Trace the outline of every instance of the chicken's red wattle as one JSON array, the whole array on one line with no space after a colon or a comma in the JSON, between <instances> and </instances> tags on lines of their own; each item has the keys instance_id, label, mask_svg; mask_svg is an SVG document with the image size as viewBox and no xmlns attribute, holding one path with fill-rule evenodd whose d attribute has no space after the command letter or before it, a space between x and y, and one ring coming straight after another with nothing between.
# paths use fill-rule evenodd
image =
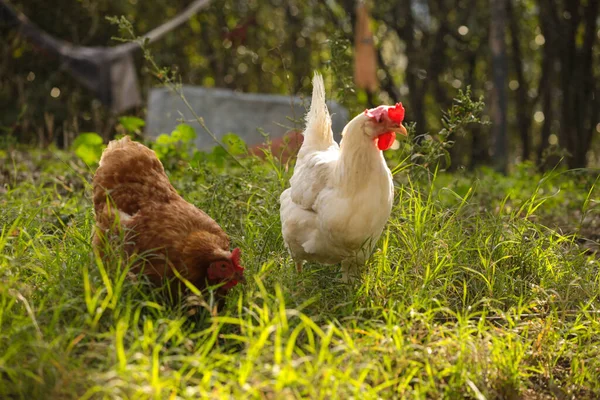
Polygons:
<instances>
[{"instance_id":1,"label":"chicken's red wattle","mask_svg":"<svg viewBox=\"0 0 600 400\"><path fill-rule=\"evenodd\" d=\"M378 136L377 145L379 149L380 150L385 151L383 150L388 150L393 144L395 140L396 136L395 132L391 131L385 133Z\"/></svg>"},{"instance_id":2,"label":"chicken's red wattle","mask_svg":"<svg viewBox=\"0 0 600 400\"><path fill-rule=\"evenodd\" d=\"M228 290L232 288L238 284L239 282L236 280L230 280L224 285L223 286L224 289Z\"/></svg>"}]
</instances>

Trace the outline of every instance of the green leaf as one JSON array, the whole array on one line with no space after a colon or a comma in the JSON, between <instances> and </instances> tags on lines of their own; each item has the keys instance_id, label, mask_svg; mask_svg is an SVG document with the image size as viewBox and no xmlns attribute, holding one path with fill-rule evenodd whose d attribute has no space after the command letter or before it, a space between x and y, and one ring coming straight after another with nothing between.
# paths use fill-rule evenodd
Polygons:
<instances>
[{"instance_id":1,"label":"green leaf","mask_svg":"<svg viewBox=\"0 0 600 400\"><path fill-rule=\"evenodd\" d=\"M174 143L181 141L182 135L180 131L176 130L174 130L173 132L172 130L170 137L171 137L171 141Z\"/></svg>"},{"instance_id":2,"label":"green leaf","mask_svg":"<svg viewBox=\"0 0 600 400\"><path fill-rule=\"evenodd\" d=\"M229 133L222 137L222 141L226 146L228 151L233 155L238 155L245 154L247 150L246 149L246 145L244 141L237 135L233 133Z\"/></svg>"},{"instance_id":3,"label":"green leaf","mask_svg":"<svg viewBox=\"0 0 600 400\"><path fill-rule=\"evenodd\" d=\"M225 164L225 162L228 157L227 153L226 152L222 147L218 146L213 148L212 152L210 154L209 158L218 168L222 168Z\"/></svg>"},{"instance_id":4,"label":"green leaf","mask_svg":"<svg viewBox=\"0 0 600 400\"><path fill-rule=\"evenodd\" d=\"M161 146L157 146L153 148L153 149L160 160L163 160L164 158L168 153L168 148L166 147Z\"/></svg>"},{"instance_id":5,"label":"green leaf","mask_svg":"<svg viewBox=\"0 0 600 400\"><path fill-rule=\"evenodd\" d=\"M156 144L163 145L168 145L172 143L174 141L172 137L166 134L161 134L155 139Z\"/></svg>"},{"instance_id":6,"label":"green leaf","mask_svg":"<svg viewBox=\"0 0 600 400\"><path fill-rule=\"evenodd\" d=\"M95 147L84 144L76 148L75 153L83 162L89 165L98 163L100 159L104 146Z\"/></svg>"},{"instance_id":7,"label":"green leaf","mask_svg":"<svg viewBox=\"0 0 600 400\"><path fill-rule=\"evenodd\" d=\"M120 123L127 132L132 132L139 133L141 128L145 126L145 121L139 118L131 116L124 116L119 118Z\"/></svg>"},{"instance_id":8,"label":"green leaf","mask_svg":"<svg viewBox=\"0 0 600 400\"><path fill-rule=\"evenodd\" d=\"M195 150L192 157L191 161L196 164L202 162L206 162L208 161L208 157L207 153L202 152L197 150Z\"/></svg>"},{"instance_id":9,"label":"green leaf","mask_svg":"<svg viewBox=\"0 0 600 400\"><path fill-rule=\"evenodd\" d=\"M81 145L85 144L90 146L101 145L103 141L102 137L95 133L90 132L88 133L83 133L79 134L77 138L73 141L72 145L72 149L75 149Z\"/></svg>"},{"instance_id":10,"label":"green leaf","mask_svg":"<svg viewBox=\"0 0 600 400\"><path fill-rule=\"evenodd\" d=\"M91 132L89 133L81 133L74 141L71 148L80 159L89 165L98 163L105 147L102 138L96 133Z\"/></svg>"},{"instance_id":11,"label":"green leaf","mask_svg":"<svg viewBox=\"0 0 600 400\"><path fill-rule=\"evenodd\" d=\"M176 128L176 130L172 133L174 134L178 131L180 140L181 140L186 143L192 141L196 139L197 135L194 128L191 126L187 124L179 124Z\"/></svg>"}]
</instances>

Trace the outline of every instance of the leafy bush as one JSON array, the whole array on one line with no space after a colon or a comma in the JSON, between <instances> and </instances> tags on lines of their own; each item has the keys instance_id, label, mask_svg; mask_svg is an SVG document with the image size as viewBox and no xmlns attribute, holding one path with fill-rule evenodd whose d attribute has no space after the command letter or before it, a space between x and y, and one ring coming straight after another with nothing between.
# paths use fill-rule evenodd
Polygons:
<instances>
[{"instance_id":1,"label":"leafy bush","mask_svg":"<svg viewBox=\"0 0 600 400\"><path fill-rule=\"evenodd\" d=\"M456 136L463 136L470 125L477 124L485 124L481 118L484 107L483 99L474 100L469 87L464 91L460 89L451 107L443 113L441 124L443 128L435 135L427 133L419 134L416 125L412 123L406 124L408 135L408 140L400 139L399 149L393 152L389 151L386 154L394 176L405 170L413 181L431 182L430 178L437 171L443 171L451 165L449 150L454 146Z\"/></svg>"},{"instance_id":2,"label":"leafy bush","mask_svg":"<svg viewBox=\"0 0 600 400\"><path fill-rule=\"evenodd\" d=\"M156 153L159 158L167 168L170 168L181 160L188 161L192 158L195 151L194 146L194 141L197 136L194 128L186 124L179 124L174 131L172 131L170 135L164 134L159 135L154 143L153 142L152 148Z\"/></svg>"}]
</instances>

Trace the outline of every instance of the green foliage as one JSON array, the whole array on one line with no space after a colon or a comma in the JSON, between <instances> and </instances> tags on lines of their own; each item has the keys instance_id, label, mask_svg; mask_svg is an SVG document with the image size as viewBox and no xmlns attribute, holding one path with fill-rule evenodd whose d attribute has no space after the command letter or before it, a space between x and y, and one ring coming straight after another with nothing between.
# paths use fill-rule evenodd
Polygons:
<instances>
[{"instance_id":1,"label":"green foliage","mask_svg":"<svg viewBox=\"0 0 600 400\"><path fill-rule=\"evenodd\" d=\"M91 132L89 133L83 133L79 134L72 144L71 147L75 154L88 165L97 164L99 161L105 146L101 137L96 133Z\"/></svg>"},{"instance_id":2,"label":"green foliage","mask_svg":"<svg viewBox=\"0 0 600 400\"><path fill-rule=\"evenodd\" d=\"M219 169L240 167L240 163L231 158L247 154L247 147L243 140L238 136L232 133L225 134L222 139L223 147L218 146L213 148L210 152L205 152L198 150L195 146L195 140L197 136L194 128L187 124L179 124L176 128L170 135L162 134L157 137L156 141L149 144L168 170L177 170L179 166L190 164L195 165L207 163Z\"/></svg>"},{"instance_id":3,"label":"green foliage","mask_svg":"<svg viewBox=\"0 0 600 400\"><path fill-rule=\"evenodd\" d=\"M390 155L391 163L396 165L393 171L395 173L408 167L412 179L419 180L431 177L432 171L444 170L451 165L450 150L455 144L455 138L466 135L468 125L479 124L484 125L488 122L482 121L481 116L485 106L482 98L473 100L470 86L464 91L460 89L449 110L444 111L441 122L442 128L436 135L415 133L417 128L414 123L406 124L409 140L400 142L400 150Z\"/></svg>"},{"instance_id":4,"label":"green foliage","mask_svg":"<svg viewBox=\"0 0 600 400\"><path fill-rule=\"evenodd\" d=\"M154 143L153 142L152 148L156 153L158 157L165 165L165 167L171 167L181 160L188 161L193 157L195 151L194 148L194 141L196 138L196 132L192 126L185 124L179 124L174 131L172 131L170 135L166 134L159 135Z\"/></svg>"},{"instance_id":5,"label":"green foliage","mask_svg":"<svg viewBox=\"0 0 600 400\"><path fill-rule=\"evenodd\" d=\"M483 124L480 118L485 105L481 97L478 101L474 101L471 97L471 90L468 86L466 91L459 90L458 95L454 100L450 109L443 112L442 122L442 128L435 138L428 134L418 135L411 158L411 161L427 167L430 166L437 167L437 164L442 158L446 165L450 165L450 155L448 150L454 145L453 137L460 135L464 135L468 124Z\"/></svg>"},{"instance_id":6,"label":"green foliage","mask_svg":"<svg viewBox=\"0 0 600 400\"><path fill-rule=\"evenodd\" d=\"M379 90L369 95L360 89L356 91L352 82L353 44L353 24L356 20L356 1L342 0L330 1L310 0L304 1L256 0L244 2L225 0L212 3L177 29L150 45L157 65L169 67L157 70L136 60L138 76L145 87L175 76L174 83L226 88L247 92L308 95L313 69L325 70L328 93L355 112L374 103L403 102L407 109L407 120L418 121L419 134L439 131L442 111L449 108L455 88L471 86L475 96L493 97L490 85L491 67L488 43L490 14L488 1L431 2L411 9L404 0L380 2L370 10L378 68ZM572 133L563 132L566 124L560 121L564 109L575 104L566 93L555 66L570 61L566 51L544 52L539 41L543 36L546 47L557 49L571 44L557 38L570 38L578 52L590 52L585 46L597 36L585 18L565 19L557 26L541 0L511 1L507 20L507 51L511 66L507 79L511 86L508 96L508 127L511 161L517 162L524 138L531 144L528 157L541 165L553 166L556 159L564 155ZM4 62L0 67L0 135L9 132L23 144L35 141L60 142L64 133L73 137L80 131L110 132L110 112L92 100L92 94L60 68L60 60L47 57L15 30L8 28L0 47ZM186 8L189 0L147 0L143 8L138 1L85 0L79 1L56 0L54 10L47 10L47 0L12 0L10 4L22 11L37 25L55 37L71 41L76 45L111 46L118 43L115 37L132 41L130 32L119 31L120 26L107 23L105 15L119 15L115 22L127 20L135 37L155 28ZM582 143L583 157L569 150L575 158L597 163L597 118L583 111L596 109L592 101L581 112L573 114L570 126L592 138L591 144ZM481 163L479 150L470 146L472 130L467 138L458 138L459 144L453 148L455 166L468 165L470 159ZM600 52L591 52L590 57L578 57L573 62L583 71L593 71L593 76L571 84L597 81L600 76ZM582 16L591 14L595 1L579 2L571 11ZM487 151L489 128L485 127L476 133ZM592 92L573 87L573 92L590 97ZM49 96L51 88L60 88L60 97ZM532 118L539 111L544 112L544 122ZM555 4L562 10L569 1L562 0ZM135 126L127 126L129 132L136 132ZM558 141L560 148L549 146ZM584 156L589 149L593 157Z\"/></svg>"},{"instance_id":7,"label":"green foliage","mask_svg":"<svg viewBox=\"0 0 600 400\"><path fill-rule=\"evenodd\" d=\"M346 38L344 34L338 32L328 41L331 51L331 58L325 64L332 75L338 77L339 81L332 89L333 93L329 94L348 107L356 107L356 104L347 104L356 97L354 83L351 77L353 76L352 49L352 43ZM361 103L366 103L365 99Z\"/></svg>"},{"instance_id":8,"label":"green foliage","mask_svg":"<svg viewBox=\"0 0 600 400\"><path fill-rule=\"evenodd\" d=\"M245 142L238 136L233 133L228 133L222 137L222 146L215 147L209 152L195 151L193 159L193 165L198 165L207 164L222 171L236 169L247 164L238 162L236 157L246 155L248 151Z\"/></svg>"},{"instance_id":9,"label":"green foliage","mask_svg":"<svg viewBox=\"0 0 600 400\"><path fill-rule=\"evenodd\" d=\"M120 124L126 132L130 133L141 134L141 128L145 127L145 122L143 119L133 116L123 116L118 119Z\"/></svg>"},{"instance_id":10,"label":"green foliage","mask_svg":"<svg viewBox=\"0 0 600 400\"><path fill-rule=\"evenodd\" d=\"M247 154L247 147L244 141L238 136L233 133L227 133L222 139L222 141L225 145L227 149L232 155L237 156Z\"/></svg>"},{"instance_id":11,"label":"green foliage","mask_svg":"<svg viewBox=\"0 0 600 400\"><path fill-rule=\"evenodd\" d=\"M160 66L156 61L148 46L149 42L148 38L137 36L133 26L125 16L119 17L107 17L107 20L118 27L122 36L114 39L125 42L130 42L138 44L141 48L151 73L155 75L160 81L164 85L175 93L179 95L182 101L194 117L196 122L200 125L206 135L211 137L217 146L209 156L222 167L225 163L222 159L224 155L228 156L239 166L243 166L236 157L230 150L232 147L236 151L240 151L240 146L235 139L229 139L230 143L222 143L208 127L205 123L203 118L199 116L189 103L183 94L181 82L178 72L167 67ZM171 156L176 155L181 155L185 161L191 151L181 147L188 147L189 143L194 139L196 134L191 127L185 124L180 124L172 134L170 139L167 135L161 135L157 141L159 153L163 158L170 154ZM199 161L205 158L201 153L194 151L193 159ZM177 145L180 140L184 145ZM174 143L176 148L173 148Z\"/></svg>"},{"instance_id":12,"label":"green foliage","mask_svg":"<svg viewBox=\"0 0 600 400\"><path fill-rule=\"evenodd\" d=\"M442 128L439 133L440 141L452 144L454 143L449 140L452 135L460 135L464 136L466 133L466 129L469 124L489 124L481 121L481 116L485 106L482 96L477 101L473 100L470 86L464 91L459 89L457 97L453 99L453 103L450 109L443 113L442 122Z\"/></svg>"}]
</instances>

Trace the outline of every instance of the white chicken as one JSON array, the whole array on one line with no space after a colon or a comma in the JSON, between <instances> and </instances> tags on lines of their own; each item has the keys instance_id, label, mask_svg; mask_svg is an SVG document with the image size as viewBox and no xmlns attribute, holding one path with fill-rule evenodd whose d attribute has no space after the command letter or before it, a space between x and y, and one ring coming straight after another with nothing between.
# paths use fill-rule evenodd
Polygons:
<instances>
[{"instance_id":1,"label":"white chicken","mask_svg":"<svg viewBox=\"0 0 600 400\"><path fill-rule=\"evenodd\" d=\"M358 266L363 264L370 255L390 215L393 201L393 187L392 176L381 151L386 150L393 144L396 132L406 136L406 130L401 123L404 117L404 109L400 103L393 106L379 106L358 115L344 127L340 146L334 141L331 126L331 119L325 101L324 83L321 75L316 72L313 81L312 103L306 118L303 144L299 151L295 170L290 182L291 186L282 193L280 199L280 210L283 239L300 273L305 260L326 264L342 263L342 280L347 282L358 274Z\"/></svg>"}]
</instances>

